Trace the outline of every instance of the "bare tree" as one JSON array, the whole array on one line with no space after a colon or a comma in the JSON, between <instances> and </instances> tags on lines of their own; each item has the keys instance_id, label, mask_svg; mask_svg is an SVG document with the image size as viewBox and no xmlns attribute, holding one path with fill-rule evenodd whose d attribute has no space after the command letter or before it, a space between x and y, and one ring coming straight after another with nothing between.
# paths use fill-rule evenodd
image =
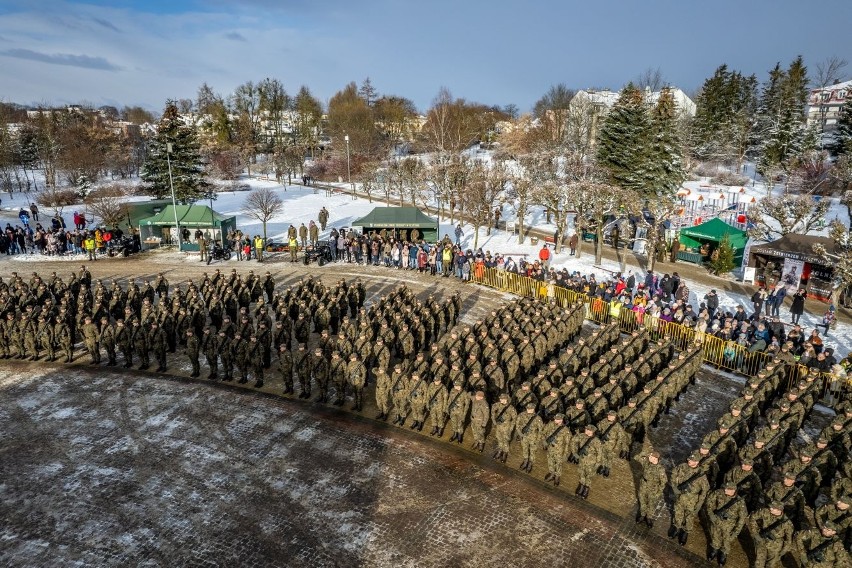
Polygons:
<instances>
[{"instance_id":1,"label":"bare tree","mask_svg":"<svg viewBox=\"0 0 852 568\"><path fill-rule=\"evenodd\" d=\"M127 203L127 193L124 187L117 185L108 185L96 189L89 193L85 199L85 203L89 211L91 211L96 220L100 220L100 224L106 227L115 228L124 220L129 220L129 211Z\"/></svg>"},{"instance_id":2,"label":"bare tree","mask_svg":"<svg viewBox=\"0 0 852 568\"><path fill-rule=\"evenodd\" d=\"M824 88L835 83L842 78L842 72L848 64L847 60L835 55L827 58L823 61L816 64L816 72L815 83L817 87Z\"/></svg>"},{"instance_id":3,"label":"bare tree","mask_svg":"<svg viewBox=\"0 0 852 568\"><path fill-rule=\"evenodd\" d=\"M478 249L478 235L480 227L487 226L487 233L490 234L492 214L498 199L504 192L509 180L509 176L506 168L501 162L489 166L479 162L473 162L468 180L467 186L463 194L463 207L469 218L474 228L474 249Z\"/></svg>"},{"instance_id":4,"label":"bare tree","mask_svg":"<svg viewBox=\"0 0 852 568\"><path fill-rule=\"evenodd\" d=\"M660 68L656 68L648 67L638 75L634 81L636 87L643 90L647 88L654 92L661 90L666 85L666 81Z\"/></svg>"},{"instance_id":5,"label":"bare tree","mask_svg":"<svg viewBox=\"0 0 852 568\"><path fill-rule=\"evenodd\" d=\"M571 208L572 196L570 185L564 174L562 155L551 153L546 153L541 155L533 172L534 187L532 198L534 202L546 208L553 217L553 222L556 226L555 243L555 249L557 253L561 251L562 241L561 237L564 233L568 212Z\"/></svg>"},{"instance_id":6,"label":"bare tree","mask_svg":"<svg viewBox=\"0 0 852 568\"><path fill-rule=\"evenodd\" d=\"M841 291L852 285L852 232L840 220L833 220L830 226L829 236L834 242L834 249L830 251L822 244L814 244L814 252L823 258L823 263L833 267L832 278L832 291L830 300L832 304L837 305ZM848 192L844 201L849 205L852 201L850 192Z\"/></svg>"},{"instance_id":7,"label":"bare tree","mask_svg":"<svg viewBox=\"0 0 852 568\"><path fill-rule=\"evenodd\" d=\"M525 218L534 195L535 181L534 177L535 173L538 169L538 157L531 155L520 156L517 162L517 166L510 174L510 183L507 189L507 197L516 202L517 222L519 235L518 240L519 244L523 244L525 239Z\"/></svg>"},{"instance_id":8,"label":"bare tree","mask_svg":"<svg viewBox=\"0 0 852 568\"><path fill-rule=\"evenodd\" d=\"M261 222L263 226L263 231L264 241L267 237L267 222L274 217L283 211L284 203L282 199L271 189L266 187L261 187L251 191L247 196L242 209L242 213Z\"/></svg>"},{"instance_id":9,"label":"bare tree","mask_svg":"<svg viewBox=\"0 0 852 568\"><path fill-rule=\"evenodd\" d=\"M769 195L758 201L756 205L749 212L749 218L755 226L748 231L752 237L768 241L775 240L788 234L807 234L821 226L831 203L826 199L815 201L811 195L803 194L798 195L785 192L778 195Z\"/></svg>"}]
</instances>

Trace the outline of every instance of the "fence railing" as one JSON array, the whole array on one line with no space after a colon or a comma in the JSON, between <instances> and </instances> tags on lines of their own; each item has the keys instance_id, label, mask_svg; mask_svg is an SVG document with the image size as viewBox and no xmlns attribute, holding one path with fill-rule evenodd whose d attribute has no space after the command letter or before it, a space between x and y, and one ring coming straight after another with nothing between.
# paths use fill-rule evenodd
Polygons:
<instances>
[{"instance_id":1,"label":"fence railing","mask_svg":"<svg viewBox=\"0 0 852 568\"><path fill-rule=\"evenodd\" d=\"M645 313L633 311L619 302L607 302L598 297L591 297L583 293L556 286L550 282L541 281L519 274L493 268L478 267L471 275L472 281L491 288L529 298L554 299L558 305L566 306L580 300L586 307L586 319L602 324L608 324L616 320L623 332L629 333L644 325L653 338L665 337L681 350L694 343L702 343L704 362L717 368L751 377L756 375L771 359L770 355L761 351L752 351L736 342L720 338L708 333ZM843 388L843 382L837 377L828 373L820 373L823 384L822 398L831 404ZM789 368L787 380L788 389L809 373L805 365L796 364Z\"/></svg>"}]
</instances>

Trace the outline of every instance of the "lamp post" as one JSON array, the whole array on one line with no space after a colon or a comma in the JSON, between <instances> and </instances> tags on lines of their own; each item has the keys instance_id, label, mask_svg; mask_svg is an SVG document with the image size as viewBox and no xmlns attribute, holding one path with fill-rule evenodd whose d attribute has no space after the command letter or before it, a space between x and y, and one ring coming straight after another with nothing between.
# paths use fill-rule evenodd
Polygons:
<instances>
[{"instance_id":1,"label":"lamp post","mask_svg":"<svg viewBox=\"0 0 852 568\"><path fill-rule=\"evenodd\" d=\"M351 178L350 156L349 141L350 140L348 134L344 136L346 144L347 166L348 183L350 184L352 191L352 199L356 199L354 185L352 185Z\"/></svg>"},{"instance_id":2,"label":"lamp post","mask_svg":"<svg viewBox=\"0 0 852 568\"><path fill-rule=\"evenodd\" d=\"M176 203L174 190L172 173L170 161L170 155L173 150L173 144L169 141L166 145L167 153L167 160L171 194L173 206L177 239L178 250L180 250L180 231L176 207Z\"/></svg>"}]
</instances>

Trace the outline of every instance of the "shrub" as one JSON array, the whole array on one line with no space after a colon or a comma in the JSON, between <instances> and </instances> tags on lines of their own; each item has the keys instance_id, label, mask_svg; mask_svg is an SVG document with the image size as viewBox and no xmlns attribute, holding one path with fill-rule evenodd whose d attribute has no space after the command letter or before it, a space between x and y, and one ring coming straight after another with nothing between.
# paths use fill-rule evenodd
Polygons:
<instances>
[{"instance_id":1,"label":"shrub","mask_svg":"<svg viewBox=\"0 0 852 568\"><path fill-rule=\"evenodd\" d=\"M735 186L741 186L745 185L751 181L747 177L728 171L720 172L715 176L711 178L711 182L718 185Z\"/></svg>"}]
</instances>

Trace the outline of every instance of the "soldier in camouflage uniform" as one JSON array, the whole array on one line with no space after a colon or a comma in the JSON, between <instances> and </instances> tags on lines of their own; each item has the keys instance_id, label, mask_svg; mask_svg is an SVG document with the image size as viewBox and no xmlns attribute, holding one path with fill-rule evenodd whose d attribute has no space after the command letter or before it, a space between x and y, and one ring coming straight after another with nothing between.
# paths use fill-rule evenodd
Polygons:
<instances>
[{"instance_id":1,"label":"soldier in camouflage uniform","mask_svg":"<svg viewBox=\"0 0 852 568\"><path fill-rule=\"evenodd\" d=\"M376 403L379 410L376 419L386 421L390 412L391 406L391 377L386 371L386 367L376 366L373 372L376 384L375 391Z\"/></svg>"},{"instance_id":2,"label":"soldier in camouflage uniform","mask_svg":"<svg viewBox=\"0 0 852 568\"><path fill-rule=\"evenodd\" d=\"M200 373L199 354L200 356L200 343L198 337L194 335L194 331L191 328L186 330L185 351L192 368L191 377L198 377Z\"/></svg>"},{"instance_id":3,"label":"soldier in camouflage uniform","mask_svg":"<svg viewBox=\"0 0 852 568\"><path fill-rule=\"evenodd\" d=\"M283 390L283 394L294 394L293 367L293 357L288 344L283 343L279 345L278 360L278 370L284 386ZM341 396L342 392L337 395Z\"/></svg>"},{"instance_id":4,"label":"soldier in camouflage uniform","mask_svg":"<svg viewBox=\"0 0 852 568\"><path fill-rule=\"evenodd\" d=\"M135 353L140 359L140 370L148 370L150 363L149 356L148 337L147 332L141 326L140 322L137 318L134 322L133 338L132 341Z\"/></svg>"},{"instance_id":5,"label":"soldier in camouflage uniform","mask_svg":"<svg viewBox=\"0 0 852 568\"><path fill-rule=\"evenodd\" d=\"M805 530L795 534L795 552L801 566L807 568L815 567L838 568L850 566L849 552L844 549L842 540L838 533L838 526L832 522L827 522L822 526Z\"/></svg>"},{"instance_id":6,"label":"soldier in camouflage uniform","mask_svg":"<svg viewBox=\"0 0 852 568\"><path fill-rule=\"evenodd\" d=\"M294 362L296 366L296 375L299 381L300 391L299 398L309 398L311 394L311 365L313 354L306 349L306 343L300 341L296 352L294 355Z\"/></svg>"},{"instance_id":7,"label":"soldier in camouflage uniform","mask_svg":"<svg viewBox=\"0 0 852 568\"><path fill-rule=\"evenodd\" d=\"M663 497L665 486L668 480L666 471L660 462L660 454L654 451L641 458L637 458L641 465L642 471L637 490L638 508L636 518L637 523L644 521L650 529L653 525L654 512L657 504Z\"/></svg>"},{"instance_id":8,"label":"soldier in camouflage uniform","mask_svg":"<svg viewBox=\"0 0 852 568\"><path fill-rule=\"evenodd\" d=\"M744 501L737 494L737 485L732 482L726 482L722 488L710 492L705 502L705 513L708 523L710 538L708 556L708 562L717 559L719 566L725 565L731 544L735 541L743 528L748 518L748 513Z\"/></svg>"},{"instance_id":9,"label":"soldier in camouflage uniform","mask_svg":"<svg viewBox=\"0 0 852 568\"><path fill-rule=\"evenodd\" d=\"M668 534L669 538L677 537L679 542L682 546L686 544L689 532L693 525L696 515L703 505L710 488L706 473L700 466L700 457L696 451L688 457L687 462L677 465L672 471L670 483L675 499L673 510L672 522Z\"/></svg>"},{"instance_id":10,"label":"soldier in camouflage uniform","mask_svg":"<svg viewBox=\"0 0 852 568\"><path fill-rule=\"evenodd\" d=\"M413 420L412 424L409 428L421 431L424 425L428 402L427 389L427 385L425 381L425 377L421 377L417 372L411 373L411 387L407 394L408 404Z\"/></svg>"},{"instance_id":11,"label":"soldier in camouflage uniform","mask_svg":"<svg viewBox=\"0 0 852 568\"><path fill-rule=\"evenodd\" d=\"M220 330L217 336L217 352L222 364L224 382L229 382L233 380L234 356L233 343L224 330Z\"/></svg>"},{"instance_id":12,"label":"soldier in camouflage uniform","mask_svg":"<svg viewBox=\"0 0 852 568\"><path fill-rule=\"evenodd\" d=\"M350 356L349 364L346 367L346 373L349 384L353 390L354 402L352 409L361 412L363 409L363 391L366 384L367 374L367 370L365 364L360 359L358 354L353 352Z\"/></svg>"},{"instance_id":13,"label":"soldier in camouflage uniform","mask_svg":"<svg viewBox=\"0 0 852 568\"><path fill-rule=\"evenodd\" d=\"M470 420L471 433L474 439L473 449L482 452L485 446L485 436L490 417L490 408L483 391L477 391L475 394L471 403Z\"/></svg>"},{"instance_id":14,"label":"soldier in camouflage uniform","mask_svg":"<svg viewBox=\"0 0 852 568\"><path fill-rule=\"evenodd\" d=\"M750 515L748 522L749 530L753 540L756 557L753 566L757 568L766 568L779 565L781 559L790 549L792 543L793 531L792 523L784 514L783 505L773 500L767 507L759 509Z\"/></svg>"},{"instance_id":15,"label":"soldier in camouflage uniform","mask_svg":"<svg viewBox=\"0 0 852 568\"><path fill-rule=\"evenodd\" d=\"M85 317L85 323L82 330L83 332L84 341L86 348L90 356L90 364L95 365L100 364L100 334L97 327L92 321L92 317Z\"/></svg>"},{"instance_id":16,"label":"soldier in camouflage uniform","mask_svg":"<svg viewBox=\"0 0 852 568\"><path fill-rule=\"evenodd\" d=\"M493 404L491 410L492 414L491 419L494 429L497 444L497 448L492 457L504 463L508 459L510 445L514 431L517 416L517 412L514 407L509 401L509 395L503 391L499 396L497 401Z\"/></svg>"},{"instance_id":17,"label":"soldier in camouflage uniform","mask_svg":"<svg viewBox=\"0 0 852 568\"><path fill-rule=\"evenodd\" d=\"M601 462L599 473L605 477L609 477L612 463L616 456L625 459L629 451L630 445L630 440L628 435L621 424L617 421L617 414L615 410L609 410L605 418L597 424L597 428L602 447Z\"/></svg>"},{"instance_id":18,"label":"soldier in camouflage uniform","mask_svg":"<svg viewBox=\"0 0 852 568\"><path fill-rule=\"evenodd\" d=\"M429 435L442 437L446 418L448 402L448 391L441 381L439 377L435 377L432 383L429 384L427 391L427 408L433 427Z\"/></svg>"},{"instance_id":19,"label":"soldier in camouflage uniform","mask_svg":"<svg viewBox=\"0 0 852 568\"><path fill-rule=\"evenodd\" d=\"M331 381L334 385L335 391L335 399L333 403L336 406L342 406L345 400L346 386L348 382L347 370L348 359L344 359L338 350L334 349L330 355L329 368L328 373Z\"/></svg>"},{"instance_id":20,"label":"soldier in camouflage uniform","mask_svg":"<svg viewBox=\"0 0 852 568\"><path fill-rule=\"evenodd\" d=\"M556 487L560 484L563 468L571 446L572 438L570 430L564 423L564 415L557 414L553 417L553 421L545 425L542 435L543 444L547 454L548 472L545 477L545 481L552 481Z\"/></svg>"},{"instance_id":21,"label":"soldier in camouflage uniform","mask_svg":"<svg viewBox=\"0 0 852 568\"><path fill-rule=\"evenodd\" d=\"M591 424L584 426L583 433L574 437L572 441L571 456L572 461L578 465L579 482L575 494L587 500L591 483L601 464L602 445L597 435L597 428Z\"/></svg>"},{"instance_id":22,"label":"soldier in camouflage uniform","mask_svg":"<svg viewBox=\"0 0 852 568\"><path fill-rule=\"evenodd\" d=\"M120 319L116 322L115 341L117 350L121 352L124 359L124 368L129 368L133 365L132 358L133 349L132 342L132 330L126 326L124 320Z\"/></svg>"},{"instance_id":23,"label":"soldier in camouflage uniform","mask_svg":"<svg viewBox=\"0 0 852 568\"><path fill-rule=\"evenodd\" d=\"M520 442L522 454L522 460L519 469L531 472L535 460L536 450L538 446L543 425L541 418L535 411L536 407L533 403L529 403L526 407L525 412L518 415L516 422L516 434Z\"/></svg>"},{"instance_id":24,"label":"soldier in camouflage uniform","mask_svg":"<svg viewBox=\"0 0 852 568\"><path fill-rule=\"evenodd\" d=\"M467 393L463 389L461 384L457 383L453 387L449 394L448 401L448 408L449 420L453 433L450 440L461 444L463 440L463 436L471 404L471 400Z\"/></svg>"}]
</instances>

